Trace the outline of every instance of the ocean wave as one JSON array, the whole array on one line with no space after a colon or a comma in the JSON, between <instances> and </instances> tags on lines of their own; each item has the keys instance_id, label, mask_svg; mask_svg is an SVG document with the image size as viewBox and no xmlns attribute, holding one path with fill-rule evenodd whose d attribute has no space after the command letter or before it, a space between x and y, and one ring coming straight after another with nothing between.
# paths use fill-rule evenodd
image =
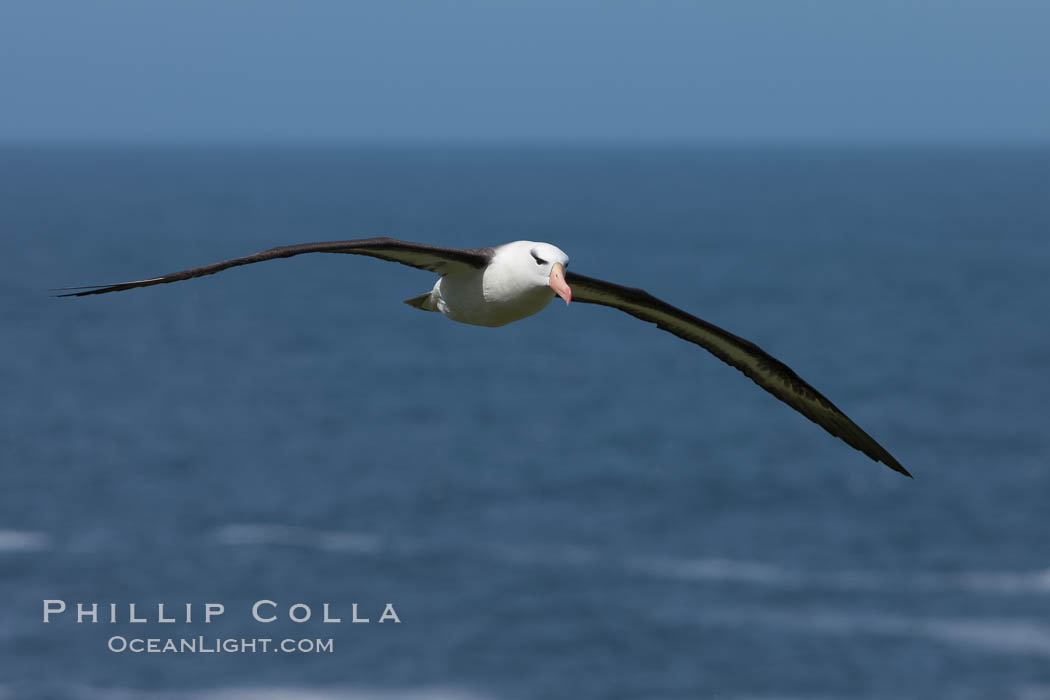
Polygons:
<instances>
[{"instance_id":1,"label":"ocean wave","mask_svg":"<svg viewBox=\"0 0 1050 700\"><path fill-rule=\"evenodd\" d=\"M483 700L480 696L459 690L439 688L425 688L397 690L285 688L281 689L244 687L216 690L173 696L171 700Z\"/></svg>"},{"instance_id":2,"label":"ocean wave","mask_svg":"<svg viewBox=\"0 0 1050 700\"><path fill-rule=\"evenodd\" d=\"M650 576L710 582L732 582L777 587L815 587L840 590L893 591L904 589L915 591L965 590L975 592L1009 594L1050 593L1050 569L1026 571L912 572L891 573L864 570L817 571L792 569L771 564L743 560L634 557L626 559L624 564L632 570Z\"/></svg>"},{"instance_id":3,"label":"ocean wave","mask_svg":"<svg viewBox=\"0 0 1050 700\"><path fill-rule=\"evenodd\" d=\"M757 562L717 558L705 559L685 559L638 557L624 559L624 565L630 570L647 575L659 577L710 582L733 582L748 583L769 586L796 586L803 583L804 577L797 573L774 565Z\"/></svg>"},{"instance_id":4,"label":"ocean wave","mask_svg":"<svg viewBox=\"0 0 1050 700\"><path fill-rule=\"evenodd\" d=\"M383 539L376 535L333 531L321 531L292 526L259 524L237 524L223 527L214 533L214 538L217 543L230 546L259 545L276 545L314 548L330 551L360 553L375 553L384 549Z\"/></svg>"},{"instance_id":5,"label":"ocean wave","mask_svg":"<svg viewBox=\"0 0 1050 700\"><path fill-rule=\"evenodd\" d=\"M444 552L452 553L465 552L515 565L525 566L548 565L584 566L601 562L603 555L587 548L569 546L557 547L478 542L468 542L421 537L386 537L373 534L318 530L303 527L272 524L231 524L214 531L211 538L214 543L226 546L292 546L339 552L362 553L376 553L382 551L393 553Z\"/></svg>"},{"instance_id":6,"label":"ocean wave","mask_svg":"<svg viewBox=\"0 0 1050 700\"><path fill-rule=\"evenodd\" d=\"M51 548L51 539L48 535L38 532L10 530L0 530L0 552L22 552L47 550Z\"/></svg>"},{"instance_id":7,"label":"ocean wave","mask_svg":"<svg viewBox=\"0 0 1050 700\"><path fill-rule=\"evenodd\" d=\"M963 586L979 590L996 591L1006 593L1024 593L1029 592L1050 593L1050 567L1039 571L1025 572L974 572L957 575L956 578Z\"/></svg>"},{"instance_id":8,"label":"ocean wave","mask_svg":"<svg viewBox=\"0 0 1050 700\"><path fill-rule=\"evenodd\" d=\"M1027 685L1019 688L1015 696L1016 700L1050 700L1050 685Z\"/></svg>"},{"instance_id":9,"label":"ocean wave","mask_svg":"<svg viewBox=\"0 0 1050 700\"><path fill-rule=\"evenodd\" d=\"M722 558L692 558L619 555L591 548L568 545L557 546L439 539L422 537L383 537L375 534L317 530L301 527L271 524L230 524L214 532L214 542L230 546L288 546L313 548L326 551L371 554L383 551L413 552L430 551L466 552L512 565L586 568L603 567L651 577L708 583L730 583L779 588L812 588L851 591L891 592L905 590L913 592L935 592L953 590L1010 595L1050 593L1050 568L1031 571L888 572L856 569L825 571L796 569L765 562Z\"/></svg>"},{"instance_id":10,"label":"ocean wave","mask_svg":"<svg viewBox=\"0 0 1050 700\"><path fill-rule=\"evenodd\" d=\"M488 697L453 688L431 687L396 689L351 688L341 687L258 687L250 686L217 688L186 691L144 691L136 689L97 688L88 686L63 687L63 696L80 700L304 700L493 700Z\"/></svg>"},{"instance_id":11,"label":"ocean wave","mask_svg":"<svg viewBox=\"0 0 1050 700\"><path fill-rule=\"evenodd\" d=\"M720 700L846 700L845 696L832 696L822 695L816 696L798 695L794 694L790 695L781 695L761 695L731 696L718 696ZM855 696L851 696L848 700L861 700ZM901 700L898 695L896 700Z\"/></svg>"},{"instance_id":12,"label":"ocean wave","mask_svg":"<svg viewBox=\"0 0 1050 700\"><path fill-rule=\"evenodd\" d=\"M802 613L763 609L759 610L731 610L706 613L698 620L703 623L738 626L748 624L831 634L854 635L871 635L922 638L957 645L979 648L986 651L1015 655L1050 657L1050 627L1023 619L997 618L918 618L877 614L861 614L838 611L809 611Z\"/></svg>"}]
</instances>

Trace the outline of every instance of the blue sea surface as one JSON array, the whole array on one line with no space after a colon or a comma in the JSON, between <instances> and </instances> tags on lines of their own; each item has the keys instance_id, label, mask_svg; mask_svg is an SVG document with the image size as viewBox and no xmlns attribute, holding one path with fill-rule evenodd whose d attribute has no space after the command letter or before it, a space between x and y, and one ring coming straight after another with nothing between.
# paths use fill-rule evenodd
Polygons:
<instances>
[{"instance_id":1,"label":"blue sea surface","mask_svg":"<svg viewBox=\"0 0 1050 700\"><path fill-rule=\"evenodd\" d=\"M1050 698L1050 148L572 148L552 147L6 147L0 151L0 388L0 698L391 699L671 698L798 699ZM140 279L291 243L380 235L468 248L521 239L550 241L568 253L577 272L639 287L762 346L830 398L916 475L909 481L833 438L703 350L611 309L573 303L498 329L465 326L400 304L432 288L432 274L367 258L317 254L244 267L192 281L81 299L51 299L48 288ZM334 639L334 653L114 653L109 638L199 637ZM119 603L120 623L75 624L75 602ZM128 602L155 621L157 602L176 612L193 603L193 623L127 622ZM261 625L249 612L260 598L278 602L279 622ZM43 600L66 600L72 610L44 625ZM296 625L284 617L294 602L310 605L314 618ZM209 625L200 620L205 602L222 602L227 612ZM401 623L377 623L385 603L393 603ZM343 624L319 622L324 602ZM353 603L370 624L351 624Z\"/></svg>"}]
</instances>

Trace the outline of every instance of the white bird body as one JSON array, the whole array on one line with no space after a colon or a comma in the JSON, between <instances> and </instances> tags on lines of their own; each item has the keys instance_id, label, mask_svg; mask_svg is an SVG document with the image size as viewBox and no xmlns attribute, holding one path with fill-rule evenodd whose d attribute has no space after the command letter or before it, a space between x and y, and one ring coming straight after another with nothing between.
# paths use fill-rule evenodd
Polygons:
<instances>
[{"instance_id":1,"label":"white bird body","mask_svg":"<svg viewBox=\"0 0 1050 700\"><path fill-rule=\"evenodd\" d=\"M463 268L450 271L438 279L428 298L416 298L407 302L418 308L439 312L451 320L473 325L499 327L535 314L544 309L557 294L549 282L555 265L561 265L561 275L570 260L564 252L552 245L530 241L518 241L497 247L489 264L483 269Z\"/></svg>"}]
</instances>

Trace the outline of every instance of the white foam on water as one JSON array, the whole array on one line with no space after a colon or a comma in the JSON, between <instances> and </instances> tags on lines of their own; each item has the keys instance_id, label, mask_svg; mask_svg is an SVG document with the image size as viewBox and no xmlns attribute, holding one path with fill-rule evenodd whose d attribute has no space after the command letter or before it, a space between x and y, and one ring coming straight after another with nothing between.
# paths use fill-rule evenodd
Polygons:
<instances>
[{"instance_id":1,"label":"white foam on water","mask_svg":"<svg viewBox=\"0 0 1050 700\"><path fill-rule=\"evenodd\" d=\"M654 576L688 580L715 582L739 582L770 586L797 586L804 582L804 577L797 573L773 565L757 562L716 558L710 559L675 559L646 557L644 558L627 558L623 563L625 567L631 570Z\"/></svg>"},{"instance_id":2,"label":"white foam on water","mask_svg":"<svg viewBox=\"0 0 1050 700\"><path fill-rule=\"evenodd\" d=\"M456 689L428 688L388 690L364 689L260 688L244 687L223 689L172 697L172 700L484 700L480 696Z\"/></svg>"},{"instance_id":3,"label":"white foam on water","mask_svg":"<svg viewBox=\"0 0 1050 700\"><path fill-rule=\"evenodd\" d=\"M145 691L134 689L100 688L83 686L68 689L71 696L83 700L296 700L494 700L493 698L454 688L428 687L397 689L348 688L342 687L229 687L188 691Z\"/></svg>"},{"instance_id":4,"label":"white foam on water","mask_svg":"<svg viewBox=\"0 0 1050 700\"><path fill-rule=\"evenodd\" d=\"M323 550L366 554L380 552L383 548L383 541L379 536L370 534L314 530L291 526L268 524L235 524L222 527L214 535L214 539L217 543L229 546L244 546L275 545L314 548Z\"/></svg>"},{"instance_id":5,"label":"white foam on water","mask_svg":"<svg viewBox=\"0 0 1050 700\"><path fill-rule=\"evenodd\" d=\"M1018 688L1014 697L1017 700L1050 700L1050 685L1027 685Z\"/></svg>"},{"instance_id":6,"label":"white foam on water","mask_svg":"<svg viewBox=\"0 0 1050 700\"><path fill-rule=\"evenodd\" d=\"M824 695L816 696L784 695L766 695L726 696L718 695L719 700L862 700L854 695L848 698L842 696L828 696ZM894 700L901 700L898 695ZM869 698L865 700L873 700Z\"/></svg>"},{"instance_id":7,"label":"white foam on water","mask_svg":"<svg viewBox=\"0 0 1050 700\"><path fill-rule=\"evenodd\" d=\"M813 588L852 591L894 592L903 590L921 592L956 590L1005 595L1050 594L1050 569L1027 571L895 572L864 570L816 571L789 568L765 562L719 558L689 558L618 555L572 545L552 546L440 540L431 538L387 538L372 534L320 530L275 524L230 524L214 533L214 541L227 546L249 546L270 545L308 547L328 551L366 554L389 550L473 552L514 565L530 566L608 567L659 578L713 583L726 582L778 588Z\"/></svg>"},{"instance_id":8,"label":"white foam on water","mask_svg":"<svg viewBox=\"0 0 1050 700\"><path fill-rule=\"evenodd\" d=\"M51 548L51 539L48 535L38 532L11 530L0 530L0 552L18 552L43 551Z\"/></svg>"},{"instance_id":9,"label":"white foam on water","mask_svg":"<svg viewBox=\"0 0 1050 700\"><path fill-rule=\"evenodd\" d=\"M774 587L815 587L840 590L892 591L900 590L923 591L960 590L1011 595L1050 593L1050 569L1031 571L924 572L907 572L893 574L880 571L848 570L825 572L796 570L760 562L714 558L704 559L651 558L630 557L623 560L624 567L647 575L685 580L716 582L735 582Z\"/></svg>"},{"instance_id":10,"label":"white foam on water","mask_svg":"<svg viewBox=\"0 0 1050 700\"><path fill-rule=\"evenodd\" d=\"M905 572L897 574L858 570L822 573L811 573L805 580L810 585L851 590L869 590L873 591L903 589L919 591L963 590L967 591L1010 595L1050 593L1050 569L1030 571L973 571L951 572Z\"/></svg>"},{"instance_id":11,"label":"white foam on water","mask_svg":"<svg viewBox=\"0 0 1050 700\"><path fill-rule=\"evenodd\" d=\"M839 611L820 611L801 613L778 610L739 610L705 614L699 620L730 625L751 624L843 635L867 634L913 638L920 638L1012 655L1050 657L1050 626L1023 619L995 618L915 618L889 615L857 614Z\"/></svg>"},{"instance_id":12,"label":"white foam on water","mask_svg":"<svg viewBox=\"0 0 1050 700\"><path fill-rule=\"evenodd\" d=\"M991 591L1005 593L1050 593L1050 567L1039 571L1025 572L974 572L957 575L957 579L961 585L978 590Z\"/></svg>"},{"instance_id":13,"label":"white foam on water","mask_svg":"<svg viewBox=\"0 0 1050 700\"><path fill-rule=\"evenodd\" d=\"M991 651L1050 657L1050 627L1025 620L997 619L962 619L958 620L932 620L923 622L917 626L913 622L907 628L943 641L964 643L985 648Z\"/></svg>"}]
</instances>

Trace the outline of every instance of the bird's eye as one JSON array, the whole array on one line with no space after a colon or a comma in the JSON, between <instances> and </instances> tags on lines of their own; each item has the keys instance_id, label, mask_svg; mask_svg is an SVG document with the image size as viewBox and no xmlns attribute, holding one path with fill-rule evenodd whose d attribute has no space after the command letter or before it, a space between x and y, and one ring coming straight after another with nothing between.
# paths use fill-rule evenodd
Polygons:
<instances>
[{"instance_id":1,"label":"bird's eye","mask_svg":"<svg viewBox=\"0 0 1050 700\"><path fill-rule=\"evenodd\" d=\"M542 265L546 264L546 261L541 258L533 253L532 255L536 261L537 265Z\"/></svg>"}]
</instances>

